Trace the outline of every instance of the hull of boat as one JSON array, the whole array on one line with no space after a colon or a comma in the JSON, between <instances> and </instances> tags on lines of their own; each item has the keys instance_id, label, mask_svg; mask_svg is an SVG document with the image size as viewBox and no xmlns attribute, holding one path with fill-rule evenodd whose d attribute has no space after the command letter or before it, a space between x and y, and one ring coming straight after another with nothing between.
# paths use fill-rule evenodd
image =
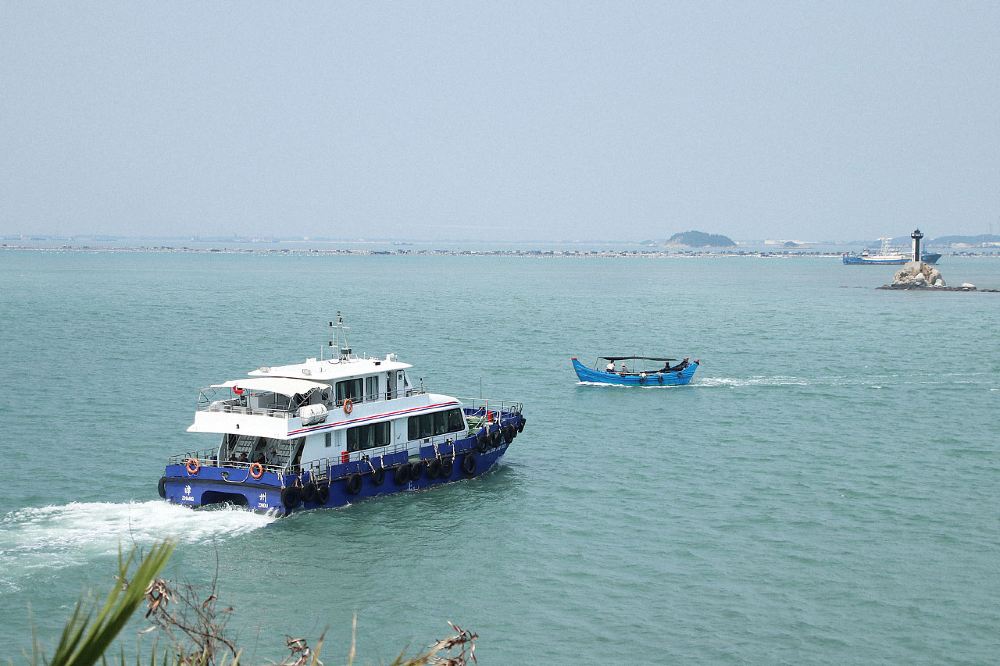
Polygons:
<instances>
[{"instance_id":1,"label":"hull of boat","mask_svg":"<svg viewBox=\"0 0 1000 666\"><path fill-rule=\"evenodd\" d=\"M377 496L424 489L482 475L495 466L524 425L525 418L503 424L511 427L505 431L495 423L488 431L480 430L476 435L438 446L422 447L419 460L404 451L330 466L314 479L308 471L300 474L280 474L265 472L260 479L252 479L248 468L238 468L204 465L192 474L184 464L168 465L160 482L160 495L169 502L192 507L227 504L257 511L286 515L295 511L339 507Z\"/></svg>"},{"instance_id":2,"label":"hull of boat","mask_svg":"<svg viewBox=\"0 0 1000 666\"><path fill-rule=\"evenodd\" d=\"M656 387L663 386L679 386L689 384L699 366L699 362L694 362L682 371L664 372L652 372L643 377L639 375L623 375L605 372L588 368L574 358L572 361L574 369L580 381L588 383L621 385L628 386Z\"/></svg>"},{"instance_id":3,"label":"hull of boat","mask_svg":"<svg viewBox=\"0 0 1000 666\"><path fill-rule=\"evenodd\" d=\"M909 258L903 257L886 257L870 256L866 257L853 255L843 255L842 260L845 265L903 265L909 262ZM935 264L943 255L936 253L922 255L922 262L929 264Z\"/></svg>"}]
</instances>

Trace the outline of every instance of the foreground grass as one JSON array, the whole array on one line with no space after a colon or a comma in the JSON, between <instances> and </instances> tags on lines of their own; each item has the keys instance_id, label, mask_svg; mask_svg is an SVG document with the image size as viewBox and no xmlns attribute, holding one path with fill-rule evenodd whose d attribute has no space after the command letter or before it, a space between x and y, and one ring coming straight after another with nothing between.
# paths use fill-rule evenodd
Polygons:
<instances>
[{"instance_id":1,"label":"foreground grass","mask_svg":"<svg viewBox=\"0 0 1000 666\"><path fill-rule=\"evenodd\" d=\"M175 585L159 577L174 551L174 543L165 542L154 545L144 556L135 548L126 555L119 554L117 577L103 604L79 600L67 622L52 656L47 658L36 636L28 662L34 666L88 666L96 663L142 666L239 666L244 663L244 649L226 634L226 626L231 608L217 609L217 596L214 587L203 599L195 587L187 585ZM476 661L475 646L476 634L452 624L454 635L438 641L416 656L406 658L402 652L390 666L465 666L469 660ZM163 642L162 650L155 644L147 657L138 652L130 660L122 648L113 655L113 643L144 604L146 608L145 618L150 625L139 633L158 632L154 640ZM323 666L320 656L325 638L321 635L313 648L304 639L288 637L285 644L290 654L278 666ZM346 664L352 666L356 657L356 620Z\"/></svg>"}]
</instances>

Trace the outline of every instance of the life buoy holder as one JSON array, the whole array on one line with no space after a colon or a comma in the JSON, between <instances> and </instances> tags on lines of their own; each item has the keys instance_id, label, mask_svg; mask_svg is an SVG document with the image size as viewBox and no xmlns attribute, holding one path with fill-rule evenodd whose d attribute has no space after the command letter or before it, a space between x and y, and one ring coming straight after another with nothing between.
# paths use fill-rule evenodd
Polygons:
<instances>
[{"instance_id":1,"label":"life buoy holder","mask_svg":"<svg viewBox=\"0 0 1000 666\"><path fill-rule=\"evenodd\" d=\"M193 476L198 474L201 466L200 461L196 458L192 457L187 459L185 466L186 470L188 474Z\"/></svg>"},{"instance_id":2,"label":"life buoy holder","mask_svg":"<svg viewBox=\"0 0 1000 666\"><path fill-rule=\"evenodd\" d=\"M258 480L263 476L264 470L263 466L260 462L255 462L250 465L249 470L249 474L253 479Z\"/></svg>"},{"instance_id":3,"label":"life buoy holder","mask_svg":"<svg viewBox=\"0 0 1000 666\"><path fill-rule=\"evenodd\" d=\"M352 413L353 409L353 401L349 398L344 401L343 405L343 409L344 413L348 415Z\"/></svg>"}]
</instances>

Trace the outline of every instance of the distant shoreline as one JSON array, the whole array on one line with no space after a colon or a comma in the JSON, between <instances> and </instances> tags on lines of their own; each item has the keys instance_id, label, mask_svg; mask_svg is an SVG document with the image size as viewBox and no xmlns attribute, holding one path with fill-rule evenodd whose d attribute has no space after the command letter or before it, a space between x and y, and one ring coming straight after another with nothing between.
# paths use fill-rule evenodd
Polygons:
<instances>
[{"instance_id":1,"label":"distant shoreline","mask_svg":"<svg viewBox=\"0 0 1000 666\"><path fill-rule=\"evenodd\" d=\"M627 258L654 259L721 258L737 257L790 259L799 258L828 258L839 259L844 253L840 251L719 249L707 250L575 250L503 249L484 250L470 249L422 249L398 248L383 250L376 249L316 248L270 248L162 246L116 246L82 245L39 246L1 243L0 250L43 252L120 253L233 254L273 256L468 256L542 258ZM1000 250L964 250L942 255L1000 258Z\"/></svg>"}]
</instances>

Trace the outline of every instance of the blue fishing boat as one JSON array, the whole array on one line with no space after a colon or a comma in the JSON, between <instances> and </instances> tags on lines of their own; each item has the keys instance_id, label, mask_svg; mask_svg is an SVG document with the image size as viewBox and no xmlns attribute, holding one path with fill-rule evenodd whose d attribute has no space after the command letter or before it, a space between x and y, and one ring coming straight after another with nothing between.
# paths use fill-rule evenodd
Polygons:
<instances>
[{"instance_id":1,"label":"blue fishing boat","mask_svg":"<svg viewBox=\"0 0 1000 666\"><path fill-rule=\"evenodd\" d=\"M241 379L216 384L201 391L190 433L212 433L219 438L212 448L170 457L158 488L160 496L169 502L192 507L227 504L284 515L297 510L340 506L374 496L421 489L482 475L494 466L526 424L520 402L457 398L427 391L410 383L407 370L412 367L390 354L380 358L355 356L347 343L340 313L329 346L335 350L330 359L310 358L303 363L276 367L261 367Z\"/></svg>"},{"instance_id":2,"label":"blue fishing boat","mask_svg":"<svg viewBox=\"0 0 1000 666\"><path fill-rule=\"evenodd\" d=\"M691 362L686 358L671 367L670 362L678 360L672 358L631 356L616 356L612 357L600 357L594 369L586 367L575 356L571 360L580 382L602 384L654 387L688 385L700 364L699 359ZM608 362L603 371L598 367L601 360ZM641 369L635 366L641 361L647 362L646 366ZM648 362L656 362L655 367L648 367ZM621 364L619 369L615 369L616 361Z\"/></svg>"}]
</instances>

